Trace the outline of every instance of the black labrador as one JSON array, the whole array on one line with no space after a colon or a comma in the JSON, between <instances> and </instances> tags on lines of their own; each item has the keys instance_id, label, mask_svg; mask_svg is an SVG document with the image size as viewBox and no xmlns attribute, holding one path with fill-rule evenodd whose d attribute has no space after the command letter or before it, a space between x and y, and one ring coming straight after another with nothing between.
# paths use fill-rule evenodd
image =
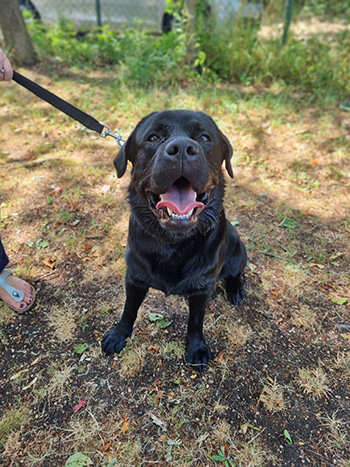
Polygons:
<instances>
[{"instance_id":1,"label":"black labrador","mask_svg":"<svg viewBox=\"0 0 350 467\"><path fill-rule=\"evenodd\" d=\"M247 261L246 249L238 234L225 217L223 202L225 184L222 168L223 161L229 176L234 177L231 165L232 148L228 140L207 114L185 110L170 110L149 115L141 120L117 155L114 161L118 177L122 177L126 170L128 159L132 164L132 178L129 188L129 199L131 211L126 259L126 303L120 320L115 327L105 333L102 342L102 350L108 354L120 352L126 344L126 339L131 335L138 310L149 288L159 289L167 295L176 294L188 297L189 307L188 330L186 340L186 361L202 372L213 356L203 337L203 323L205 312L215 281L224 279L228 298L236 305L244 299L245 295L242 273Z\"/></svg>"}]
</instances>

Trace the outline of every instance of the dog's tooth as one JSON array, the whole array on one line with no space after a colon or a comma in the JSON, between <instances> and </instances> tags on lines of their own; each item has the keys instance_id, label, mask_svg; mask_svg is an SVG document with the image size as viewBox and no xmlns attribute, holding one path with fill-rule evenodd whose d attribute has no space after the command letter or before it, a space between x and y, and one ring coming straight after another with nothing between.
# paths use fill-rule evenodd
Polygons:
<instances>
[{"instance_id":1,"label":"dog's tooth","mask_svg":"<svg viewBox=\"0 0 350 467\"><path fill-rule=\"evenodd\" d=\"M174 216L173 215L173 214L172 210L168 207L167 206L167 210L170 217Z\"/></svg>"}]
</instances>

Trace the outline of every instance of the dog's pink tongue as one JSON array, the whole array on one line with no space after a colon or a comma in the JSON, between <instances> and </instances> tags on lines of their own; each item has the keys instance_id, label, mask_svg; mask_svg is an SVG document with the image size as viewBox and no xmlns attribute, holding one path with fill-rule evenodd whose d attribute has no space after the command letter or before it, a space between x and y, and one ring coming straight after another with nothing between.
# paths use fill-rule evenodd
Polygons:
<instances>
[{"instance_id":1,"label":"dog's pink tongue","mask_svg":"<svg viewBox=\"0 0 350 467\"><path fill-rule=\"evenodd\" d=\"M163 196L163 199L157 203L157 209L164 207L168 207L171 211L180 215L189 213L192 209L197 208L203 208L204 204L196 201L196 193L191 186L177 186L173 185Z\"/></svg>"}]
</instances>

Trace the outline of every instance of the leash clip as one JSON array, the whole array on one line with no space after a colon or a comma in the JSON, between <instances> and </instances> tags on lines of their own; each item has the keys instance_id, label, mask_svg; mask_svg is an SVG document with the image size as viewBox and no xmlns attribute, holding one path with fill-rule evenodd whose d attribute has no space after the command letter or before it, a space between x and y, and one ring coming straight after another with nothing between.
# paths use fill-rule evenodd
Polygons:
<instances>
[{"instance_id":1,"label":"leash clip","mask_svg":"<svg viewBox=\"0 0 350 467\"><path fill-rule=\"evenodd\" d=\"M108 136L110 136L116 140L116 142L120 148L124 145L121 143L125 143L125 141L122 137L121 135L112 133L110 130L110 126L109 128L108 126L103 124L105 131L101 133L100 134L101 137L105 138Z\"/></svg>"}]
</instances>

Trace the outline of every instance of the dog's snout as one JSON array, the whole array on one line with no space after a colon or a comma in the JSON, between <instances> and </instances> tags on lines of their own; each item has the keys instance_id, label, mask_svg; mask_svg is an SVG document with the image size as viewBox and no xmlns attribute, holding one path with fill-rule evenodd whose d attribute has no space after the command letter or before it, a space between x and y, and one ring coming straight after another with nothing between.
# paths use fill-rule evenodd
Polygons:
<instances>
[{"instance_id":1,"label":"dog's snout","mask_svg":"<svg viewBox=\"0 0 350 467\"><path fill-rule=\"evenodd\" d=\"M182 139L178 138L168 143L166 147L166 151L167 155L174 156L193 156L197 155L199 151L199 147L195 141L188 139L180 138Z\"/></svg>"}]
</instances>

